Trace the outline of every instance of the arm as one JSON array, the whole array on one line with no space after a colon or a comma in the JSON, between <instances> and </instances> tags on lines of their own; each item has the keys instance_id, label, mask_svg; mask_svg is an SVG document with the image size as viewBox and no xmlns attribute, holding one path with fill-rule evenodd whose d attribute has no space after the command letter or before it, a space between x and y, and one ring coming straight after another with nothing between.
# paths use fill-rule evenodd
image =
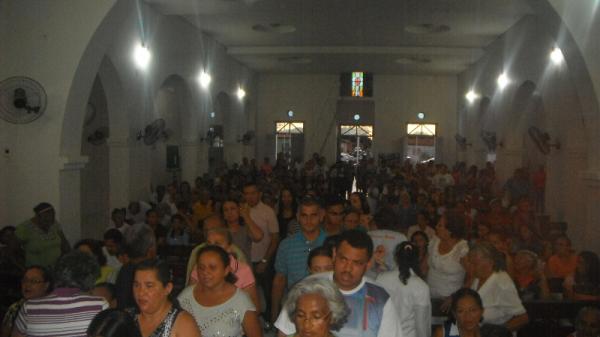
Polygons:
<instances>
[{"instance_id":1,"label":"arm","mask_svg":"<svg viewBox=\"0 0 600 337\"><path fill-rule=\"evenodd\" d=\"M511 331L516 331L525 325L529 322L529 318L527 313L524 313L519 315L512 317L509 321L505 323L505 326Z\"/></svg>"},{"instance_id":2,"label":"arm","mask_svg":"<svg viewBox=\"0 0 600 337\"><path fill-rule=\"evenodd\" d=\"M281 300L286 286L287 280L284 274L277 272L275 276L274 276L271 295L271 322L275 321L280 311Z\"/></svg>"},{"instance_id":3,"label":"arm","mask_svg":"<svg viewBox=\"0 0 600 337\"><path fill-rule=\"evenodd\" d=\"M201 333L193 317L188 313L184 311L179 313L174 325L173 333L172 333L174 337L201 337Z\"/></svg>"},{"instance_id":4,"label":"arm","mask_svg":"<svg viewBox=\"0 0 600 337\"><path fill-rule=\"evenodd\" d=\"M256 311L246 311L242 324L243 329L245 333L245 336L250 337L263 337L262 330L260 325Z\"/></svg>"},{"instance_id":5,"label":"arm","mask_svg":"<svg viewBox=\"0 0 600 337\"><path fill-rule=\"evenodd\" d=\"M263 259L267 260L267 263L261 263L257 265L256 270L257 273L263 273L266 269L269 263L272 259L276 253L279 241L279 234L280 233L276 232L274 233L270 233L271 240L267 251Z\"/></svg>"},{"instance_id":6,"label":"arm","mask_svg":"<svg viewBox=\"0 0 600 337\"><path fill-rule=\"evenodd\" d=\"M246 228L250 237L253 242L259 242L264 237L264 233L260 227L252 220L249 209L247 205L245 205L241 210L241 215L246 225L247 225Z\"/></svg>"},{"instance_id":7,"label":"arm","mask_svg":"<svg viewBox=\"0 0 600 337\"><path fill-rule=\"evenodd\" d=\"M261 312L260 300L259 299L257 289L255 283L244 288L243 289L249 296L251 300L255 306L258 312Z\"/></svg>"},{"instance_id":8,"label":"arm","mask_svg":"<svg viewBox=\"0 0 600 337\"><path fill-rule=\"evenodd\" d=\"M414 308L415 315L415 319L416 337L427 337L431 336L431 305L423 306L419 305Z\"/></svg>"},{"instance_id":9,"label":"arm","mask_svg":"<svg viewBox=\"0 0 600 337\"><path fill-rule=\"evenodd\" d=\"M435 331L433 335L433 337L443 337L444 333L443 328L443 326L438 326Z\"/></svg>"}]
</instances>

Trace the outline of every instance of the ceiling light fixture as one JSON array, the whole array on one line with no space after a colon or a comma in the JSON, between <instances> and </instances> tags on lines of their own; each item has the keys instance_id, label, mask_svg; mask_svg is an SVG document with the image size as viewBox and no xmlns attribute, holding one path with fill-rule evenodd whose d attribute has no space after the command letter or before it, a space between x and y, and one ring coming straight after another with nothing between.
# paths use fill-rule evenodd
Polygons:
<instances>
[{"instance_id":1,"label":"ceiling light fixture","mask_svg":"<svg viewBox=\"0 0 600 337\"><path fill-rule=\"evenodd\" d=\"M479 96L474 90L470 90L466 93L465 97L469 103L473 103Z\"/></svg>"},{"instance_id":2,"label":"ceiling light fixture","mask_svg":"<svg viewBox=\"0 0 600 337\"><path fill-rule=\"evenodd\" d=\"M425 118L425 114L423 112L419 112L417 115L417 118L421 120L423 120Z\"/></svg>"},{"instance_id":3,"label":"ceiling light fixture","mask_svg":"<svg viewBox=\"0 0 600 337\"><path fill-rule=\"evenodd\" d=\"M562 64L564 60L564 56L560 48L556 47L555 47L550 54L550 58L555 65L558 65Z\"/></svg>"},{"instance_id":4,"label":"ceiling light fixture","mask_svg":"<svg viewBox=\"0 0 600 337\"><path fill-rule=\"evenodd\" d=\"M290 109L287 113L288 117L292 118L294 116L294 112L291 110Z\"/></svg>"},{"instance_id":5,"label":"ceiling light fixture","mask_svg":"<svg viewBox=\"0 0 600 337\"><path fill-rule=\"evenodd\" d=\"M354 118L355 121L359 121L360 119L360 114L355 114L353 118Z\"/></svg>"},{"instance_id":6,"label":"ceiling light fixture","mask_svg":"<svg viewBox=\"0 0 600 337\"><path fill-rule=\"evenodd\" d=\"M143 44L140 44L135 47L133 55L134 61L138 68L143 69L141 70L146 69L150 62L151 57L151 53L150 52Z\"/></svg>"},{"instance_id":7,"label":"ceiling light fixture","mask_svg":"<svg viewBox=\"0 0 600 337\"><path fill-rule=\"evenodd\" d=\"M501 73L498 77L497 82L498 86L500 89L501 90L505 88L510 82L510 80L506 73Z\"/></svg>"},{"instance_id":8,"label":"ceiling light fixture","mask_svg":"<svg viewBox=\"0 0 600 337\"><path fill-rule=\"evenodd\" d=\"M237 92L237 96L239 100L241 100L245 97L246 93L245 90L240 87L241 88L238 88Z\"/></svg>"},{"instance_id":9,"label":"ceiling light fixture","mask_svg":"<svg viewBox=\"0 0 600 337\"><path fill-rule=\"evenodd\" d=\"M208 88L212 80L212 78L209 74L204 71L202 71L198 77L198 81L201 87L205 89Z\"/></svg>"}]
</instances>

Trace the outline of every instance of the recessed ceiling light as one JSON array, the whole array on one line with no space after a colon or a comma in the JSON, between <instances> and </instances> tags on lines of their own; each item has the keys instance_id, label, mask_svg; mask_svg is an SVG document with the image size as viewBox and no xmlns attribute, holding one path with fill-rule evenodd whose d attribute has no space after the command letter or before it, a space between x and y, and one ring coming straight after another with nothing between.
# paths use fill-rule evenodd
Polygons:
<instances>
[{"instance_id":1,"label":"recessed ceiling light","mask_svg":"<svg viewBox=\"0 0 600 337\"><path fill-rule=\"evenodd\" d=\"M425 114L423 112L419 112L417 115L418 119L423 120L425 118Z\"/></svg>"},{"instance_id":2,"label":"recessed ceiling light","mask_svg":"<svg viewBox=\"0 0 600 337\"><path fill-rule=\"evenodd\" d=\"M209 74L203 71L199 74L198 80L202 88L206 89L210 85L212 78Z\"/></svg>"},{"instance_id":3,"label":"recessed ceiling light","mask_svg":"<svg viewBox=\"0 0 600 337\"><path fill-rule=\"evenodd\" d=\"M254 31L266 33L274 33L283 34L292 33L296 31L296 27L292 25L283 24L279 23L270 23L268 24L255 24L252 28Z\"/></svg>"},{"instance_id":4,"label":"recessed ceiling light","mask_svg":"<svg viewBox=\"0 0 600 337\"><path fill-rule=\"evenodd\" d=\"M244 98L246 94L245 90L240 87L237 92L237 96L241 101Z\"/></svg>"},{"instance_id":5,"label":"recessed ceiling light","mask_svg":"<svg viewBox=\"0 0 600 337\"><path fill-rule=\"evenodd\" d=\"M556 47L555 47L550 54L550 57L553 63L557 65L561 64L564 60L564 56L560 48Z\"/></svg>"},{"instance_id":6,"label":"recessed ceiling light","mask_svg":"<svg viewBox=\"0 0 600 337\"><path fill-rule=\"evenodd\" d=\"M216 115L215 112L210 112L210 118L215 118Z\"/></svg>"},{"instance_id":7,"label":"recessed ceiling light","mask_svg":"<svg viewBox=\"0 0 600 337\"><path fill-rule=\"evenodd\" d=\"M450 26L441 24L440 25L431 23L422 23L420 24L415 24L409 25L404 28L405 31L414 34L437 34L444 33L450 31Z\"/></svg>"},{"instance_id":8,"label":"recessed ceiling light","mask_svg":"<svg viewBox=\"0 0 600 337\"><path fill-rule=\"evenodd\" d=\"M501 90L505 88L510 82L510 80L506 73L501 73L497 79L497 82L498 86Z\"/></svg>"},{"instance_id":9,"label":"recessed ceiling light","mask_svg":"<svg viewBox=\"0 0 600 337\"><path fill-rule=\"evenodd\" d=\"M355 114L353 118L354 118L355 121L359 121L360 119L360 114Z\"/></svg>"},{"instance_id":10,"label":"recessed ceiling light","mask_svg":"<svg viewBox=\"0 0 600 337\"><path fill-rule=\"evenodd\" d=\"M469 103L473 103L479 96L474 90L470 90L466 93L465 97Z\"/></svg>"},{"instance_id":11,"label":"recessed ceiling light","mask_svg":"<svg viewBox=\"0 0 600 337\"><path fill-rule=\"evenodd\" d=\"M294 112L291 110L290 109L287 113L288 117L290 117L290 118L294 116Z\"/></svg>"},{"instance_id":12,"label":"recessed ceiling light","mask_svg":"<svg viewBox=\"0 0 600 337\"><path fill-rule=\"evenodd\" d=\"M151 54L148 48L141 44L136 46L134 52L133 57L136 64L140 69L144 69L148 66L149 62L150 64Z\"/></svg>"}]
</instances>

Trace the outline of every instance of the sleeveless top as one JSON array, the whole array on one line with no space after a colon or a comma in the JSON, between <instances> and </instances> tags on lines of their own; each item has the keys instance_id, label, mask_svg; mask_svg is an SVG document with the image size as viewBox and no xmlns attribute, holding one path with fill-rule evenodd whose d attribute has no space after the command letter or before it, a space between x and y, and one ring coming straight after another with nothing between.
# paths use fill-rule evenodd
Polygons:
<instances>
[{"instance_id":1,"label":"sleeveless top","mask_svg":"<svg viewBox=\"0 0 600 337\"><path fill-rule=\"evenodd\" d=\"M152 333L149 337L169 337L171 334L174 325L177 318L178 314L182 311L177 305L173 304L171 309L167 314L165 318L159 325ZM138 329L141 332L138 319L139 311L137 308L129 308L124 311L130 314L133 318Z\"/></svg>"}]
</instances>

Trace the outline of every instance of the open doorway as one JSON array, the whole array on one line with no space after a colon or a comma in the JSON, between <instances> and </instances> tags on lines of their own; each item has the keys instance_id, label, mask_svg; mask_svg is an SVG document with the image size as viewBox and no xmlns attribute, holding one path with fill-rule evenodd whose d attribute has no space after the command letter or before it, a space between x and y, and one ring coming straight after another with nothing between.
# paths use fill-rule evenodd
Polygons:
<instances>
[{"instance_id":1,"label":"open doorway","mask_svg":"<svg viewBox=\"0 0 600 337\"><path fill-rule=\"evenodd\" d=\"M373 125L345 125L343 124L339 126L338 141L338 158L344 162L356 164L365 159L372 158Z\"/></svg>"},{"instance_id":2,"label":"open doorway","mask_svg":"<svg viewBox=\"0 0 600 337\"><path fill-rule=\"evenodd\" d=\"M296 161L303 162L304 160L304 122L276 122L275 128L276 130L275 154L278 159L282 158L287 165L290 165Z\"/></svg>"},{"instance_id":3,"label":"open doorway","mask_svg":"<svg viewBox=\"0 0 600 337\"><path fill-rule=\"evenodd\" d=\"M413 163L422 163L432 161L434 161L436 157L436 124L407 123L406 130L407 136L405 150L406 148L405 158L410 160Z\"/></svg>"}]
</instances>

